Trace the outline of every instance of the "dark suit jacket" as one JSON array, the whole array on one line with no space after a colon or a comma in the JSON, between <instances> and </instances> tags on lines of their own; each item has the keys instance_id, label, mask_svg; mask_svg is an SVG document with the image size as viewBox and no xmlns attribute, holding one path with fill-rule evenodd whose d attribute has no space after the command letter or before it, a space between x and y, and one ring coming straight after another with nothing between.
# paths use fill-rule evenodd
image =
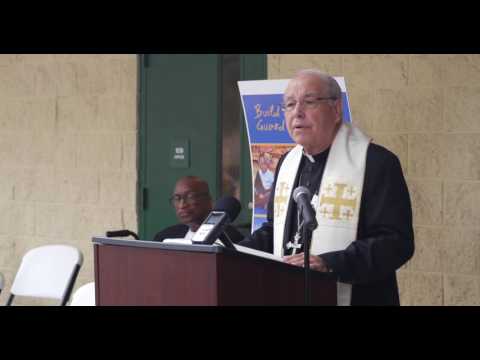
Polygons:
<instances>
[{"instance_id":1,"label":"dark suit jacket","mask_svg":"<svg viewBox=\"0 0 480 360\"><path fill-rule=\"evenodd\" d=\"M399 296L396 277L396 270L412 257L414 250L414 238L412 222L412 214L410 198L399 160L395 155L386 149L376 144L370 144L367 151L366 167L356 240L351 243L345 250L331 252L320 255L337 275L340 281L352 284L352 305L399 305ZM247 239L239 244L268 252L273 252L273 213L274 191L279 169L285 155L281 157L277 167L268 209L267 221ZM290 222L293 217L291 213L287 212L287 231L290 227Z\"/></svg>"},{"instance_id":2,"label":"dark suit jacket","mask_svg":"<svg viewBox=\"0 0 480 360\"><path fill-rule=\"evenodd\" d=\"M189 229L187 225L182 224L178 224L166 228L155 235L154 240L160 242L168 238L183 238L187 233ZM226 226L225 231L233 243L237 243L244 239L244 236L234 227L230 225Z\"/></svg>"}]
</instances>

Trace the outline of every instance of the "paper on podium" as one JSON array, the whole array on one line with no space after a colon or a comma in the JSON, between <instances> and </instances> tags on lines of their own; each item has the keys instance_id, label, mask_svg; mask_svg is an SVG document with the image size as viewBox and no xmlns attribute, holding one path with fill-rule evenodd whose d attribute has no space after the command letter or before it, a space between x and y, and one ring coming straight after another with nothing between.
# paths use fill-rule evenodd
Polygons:
<instances>
[{"instance_id":1,"label":"paper on podium","mask_svg":"<svg viewBox=\"0 0 480 360\"><path fill-rule=\"evenodd\" d=\"M277 261L283 262L283 259L270 253L265 252L236 244L234 244L235 249L240 252ZM193 244L191 240L186 239L182 238L168 238L163 240L164 243L189 245ZM213 245L225 246L218 238Z\"/></svg>"},{"instance_id":2,"label":"paper on podium","mask_svg":"<svg viewBox=\"0 0 480 360\"><path fill-rule=\"evenodd\" d=\"M163 240L163 243L176 244L182 244L187 245L187 244L191 245L193 244L191 240L182 238L168 238ZM224 246L218 238L213 244L214 245L219 245Z\"/></svg>"},{"instance_id":3,"label":"paper on podium","mask_svg":"<svg viewBox=\"0 0 480 360\"><path fill-rule=\"evenodd\" d=\"M178 244L192 244L192 241L187 239L181 238L168 238L163 240L163 243Z\"/></svg>"},{"instance_id":4,"label":"paper on podium","mask_svg":"<svg viewBox=\"0 0 480 360\"><path fill-rule=\"evenodd\" d=\"M239 245L235 244L235 248L240 252L249 254L277 261L283 262L283 261L282 257L280 257L273 255L273 254L258 250Z\"/></svg>"}]
</instances>

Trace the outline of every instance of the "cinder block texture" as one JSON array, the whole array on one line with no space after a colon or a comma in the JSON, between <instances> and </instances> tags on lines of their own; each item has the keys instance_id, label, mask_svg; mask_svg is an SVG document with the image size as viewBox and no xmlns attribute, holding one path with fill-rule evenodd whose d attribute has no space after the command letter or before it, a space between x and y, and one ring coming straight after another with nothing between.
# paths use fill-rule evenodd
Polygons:
<instances>
[{"instance_id":1,"label":"cinder block texture","mask_svg":"<svg viewBox=\"0 0 480 360\"><path fill-rule=\"evenodd\" d=\"M480 182L446 182L444 191L445 195L445 225L462 225L475 227L480 224L480 212L478 208L478 205L480 201Z\"/></svg>"},{"instance_id":2,"label":"cinder block texture","mask_svg":"<svg viewBox=\"0 0 480 360\"><path fill-rule=\"evenodd\" d=\"M7 277L7 283L12 280L19 258L28 248L46 243L63 242L75 244L83 251L88 263L78 277L85 283L93 279L91 236L115 228L137 229L134 188L136 180L137 142L137 60L135 55L1 54L0 59L0 154L0 246L4 254L0 258L0 267ZM376 142L396 152L406 176L412 200L416 239L416 254L398 273L402 305L478 305L480 297L479 249L480 217L477 205L480 201L480 85L480 55L472 54L431 55L417 54L268 54L268 78L288 78L301 68L316 68L346 79L353 121ZM114 191L113 186L122 189L123 195Z\"/></svg>"},{"instance_id":3,"label":"cinder block texture","mask_svg":"<svg viewBox=\"0 0 480 360\"><path fill-rule=\"evenodd\" d=\"M475 305L480 305L480 290L478 277L449 274L445 276L445 305L451 306L468 305L468 306Z\"/></svg>"},{"instance_id":4,"label":"cinder block texture","mask_svg":"<svg viewBox=\"0 0 480 360\"><path fill-rule=\"evenodd\" d=\"M302 68L315 68L345 78L353 122L373 138L374 142L387 147L399 157L409 188L413 208L416 250L413 258L398 271L401 303L407 305L480 305L480 212L477 207L480 202L480 62L480 54L445 54L435 55L413 54L390 54L285 55L269 55L269 78L288 78Z\"/></svg>"},{"instance_id":5,"label":"cinder block texture","mask_svg":"<svg viewBox=\"0 0 480 360\"><path fill-rule=\"evenodd\" d=\"M33 247L48 244L61 243L74 245L82 251L85 260L76 287L93 280L93 248L90 237L103 234L108 230L128 227L137 232L136 206L137 156L137 59L135 55L90 55L60 54L18 55L0 54L0 174L0 268L7 278L7 289L12 282L23 254ZM32 303L40 305L46 303L40 300ZM33 304L27 300L19 304Z\"/></svg>"},{"instance_id":6,"label":"cinder block texture","mask_svg":"<svg viewBox=\"0 0 480 360\"><path fill-rule=\"evenodd\" d=\"M415 225L442 225L442 184L440 181L418 180L408 180L407 183L411 199Z\"/></svg>"}]
</instances>

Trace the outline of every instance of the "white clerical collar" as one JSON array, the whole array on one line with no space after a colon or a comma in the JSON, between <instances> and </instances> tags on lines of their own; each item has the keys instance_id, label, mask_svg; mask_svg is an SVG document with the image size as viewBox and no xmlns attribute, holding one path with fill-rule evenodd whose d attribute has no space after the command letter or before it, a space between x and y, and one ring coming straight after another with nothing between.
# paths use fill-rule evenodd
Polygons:
<instances>
[{"instance_id":1,"label":"white clerical collar","mask_svg":"<svg viewBox=\"0 0 480 360\"><path fill-rule=\"evenodd\" d=\"M315 163L315 160L313 156L305 152L304 148L302 151L303 151L303 156L304 154L306 158L307 156L307 158L311 163Z\"/></svg>"},{"instance_id":2,"label":"white clerical collar","mask_svg":"<svg viewBox=\"0 0 480 360\"><path fill-rule=\"evenodd\" d=\"M307 153L303 147L302 152L302 153L311 163L315 163L318 159L318 161L322 161L324 158L326 161L326 155L327 157L330 150L330 147L328 147L328 148L321 152L317 154L313 155Z\"/></svg>"}]
</instances>

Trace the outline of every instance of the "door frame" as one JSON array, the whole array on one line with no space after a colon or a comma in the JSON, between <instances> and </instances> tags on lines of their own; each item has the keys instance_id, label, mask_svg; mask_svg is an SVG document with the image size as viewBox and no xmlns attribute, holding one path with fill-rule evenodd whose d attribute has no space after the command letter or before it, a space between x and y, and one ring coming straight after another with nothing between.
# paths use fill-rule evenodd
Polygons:
<instances>
[{"instance_id":1,"label":"door frame","mask_svg":"<svg viewBox=\"0 0 480 360\"><path fill-rule=\"evenodd\" d=\"M148 196L145 184L147 167L146 148L146 135L147 131L146 114L147 105L145 99L146 72L144 68L148 67L149 54L139 54L137 64L137 113L138 125L137 148L137 170L138 174L137 189L137 215L138 231L140 239L145 238L145 219L144 212L148 205ZM235 223L244 224L251 222L252 214L252 210L248 208L248 203L252 202L252 182L250 150L243 110L239 108L242 124L240 130L241 153L240 172L240 186L242 209L248 209L243 211ZM240 54L240 80L261 80L267 78L267 54ZM219 152L216 157L221 156L221 147L219 144ZM221 170L216 178L221 179Z\"/></svg>"}]
</instances>

